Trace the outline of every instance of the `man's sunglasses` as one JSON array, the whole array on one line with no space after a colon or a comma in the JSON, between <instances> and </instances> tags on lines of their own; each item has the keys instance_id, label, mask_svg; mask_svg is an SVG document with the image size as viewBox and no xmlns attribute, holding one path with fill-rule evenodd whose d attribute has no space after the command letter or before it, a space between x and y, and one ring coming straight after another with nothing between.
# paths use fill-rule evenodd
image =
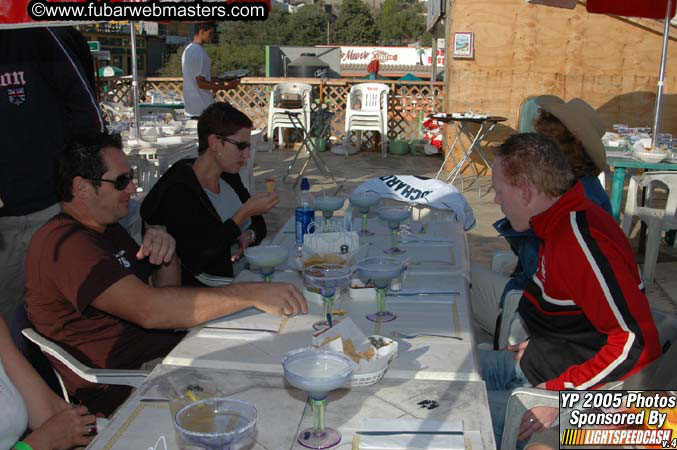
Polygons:
<instances>
[{"instance_id":1,"label":"man's sunglasses","mask_svg":"<svg viewBox=\"0 0 677 450\"><path fill-rule=\"evenodd\" d=\"M129 184L134 178L134 173L133 169L126 173L122 174L113 180L105 179L99 179L89 178L90 181L95 181L112 183L115 189L119 191L125 190Z\"/></svg>"},{"instance_id":2,"label":"man's sunglasses","mask_svg":"<svg viewBox=\"0 0 677 450\"><path fill-rule=\"evenodd\" d=\"M251 147L251 143L249 142L241 141L237 141L227 137L219 135L215 135L223 141L229 142L237 147L239 151L243 151Z\"/></svg>"}]
</instances>

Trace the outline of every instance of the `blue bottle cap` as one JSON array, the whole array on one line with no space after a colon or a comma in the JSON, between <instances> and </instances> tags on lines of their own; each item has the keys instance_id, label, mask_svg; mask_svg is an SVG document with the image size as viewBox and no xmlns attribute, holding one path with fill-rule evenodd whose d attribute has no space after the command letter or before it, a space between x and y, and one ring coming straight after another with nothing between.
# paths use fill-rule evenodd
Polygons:
<instances>
[{"instance_id":1,"label":"blue bottle cap","mask_svg":"<svg viewBox=\"0 0 677 450\"><path fill-rule=\"evenodd\" d=\"M311 189L310 188L308 179L305 177L303 177L301 183L301 188L300 188L302 191L307 190Z\"/></svg>"}]
</instances>

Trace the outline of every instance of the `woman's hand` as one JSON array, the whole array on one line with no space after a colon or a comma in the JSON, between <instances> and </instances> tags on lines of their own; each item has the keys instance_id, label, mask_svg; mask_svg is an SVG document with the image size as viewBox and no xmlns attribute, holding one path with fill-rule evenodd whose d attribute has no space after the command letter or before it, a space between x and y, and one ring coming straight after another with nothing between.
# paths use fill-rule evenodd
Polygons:
<instances>
[{"instance_id":1,"label":"woman's hand","mask_svg":"<svg viewBox=\"0 0 677 450\"><path fill-rule=\"evenodd\" d=\"M76 407L70 407L54 415L23 440L35 450L65 450L74 447L87 445L93 438L96 420L95 416L90 414L85 406L78 406Z\"/></svg>"},{"instance_id":2,"label":"woman's hand","mask_svg":"<svg viewBox=\"0 0 677 450\"><path fill-rule=\"evenodd\" d=\"M238 238L238 242L240 247L239 251L235 254L231 256L231 262L234 262L240 259L243 255L245 250L250 244L251 238L253 234L251 230L247 230L241 234Z\"/></svg>"},{"instance_id":3,"label":"woman's hand","mask_svg":"<svg viewBox=\"0 0 677 450\"><path fill-rule=\"evenodd\" d=\"M524 440L529 438L534 433L544 428L549 428L555 420L559 411L556 407L538 406L531 409L525 413L520 424L518 440Z\"/></svg>"},{"instance_id":4,"label":"woman's hand","mask_svg":"<svg viewBox=\"0 0 677 450\"><path fill-rule=\"evenodd\" d=\"M269 211L279 203L279 195L274 192L266 192L264 193L256 193L245 202L242 208L246 211L246 215L250 217L256 215L260 215Z\"/></svg>"}]
</instances>

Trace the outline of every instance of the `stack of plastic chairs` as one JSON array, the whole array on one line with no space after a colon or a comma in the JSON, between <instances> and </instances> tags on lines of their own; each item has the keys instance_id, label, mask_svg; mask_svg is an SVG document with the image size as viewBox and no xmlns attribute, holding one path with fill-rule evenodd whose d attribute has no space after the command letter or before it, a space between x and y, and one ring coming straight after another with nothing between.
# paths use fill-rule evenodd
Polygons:
<instances>
[{"instance_id":1,"label":"stack of plastic chairs","mask_svg":"<svg viewBox=\"0 0 677 450\"><path fill-rule=\"evenodd\" d=\"M352 86L347 101L345 127L346 139L349 139L350 131L357 131L357 143L358 149L361 145L361 131L366 131L368 130L377 131L381 134L382 144L382 156L386 157L388 138L388 102L389 86L379 83L360 83Z\"/></svg>"},{"instance_id":2,"label":"stack of plastic chairs","mask_svg":"<svg viewBox=\"0 0 677 450\"><path fill-rule=\"evenodd\" d=\"M312 87L306 83L298 83L291 82L277 84L271 93L269 104L268 124L267 137L270 145L269 150L273 151L273 134L275 129L278 129L278 142L281 147L283 145L282 128L291 128L296 129L299 125L299 121L306 131L310 131L310 115L311 95ZM287 112L295 113L299 113L296 119L292 122Z\"/></svg>"}]
</instances>

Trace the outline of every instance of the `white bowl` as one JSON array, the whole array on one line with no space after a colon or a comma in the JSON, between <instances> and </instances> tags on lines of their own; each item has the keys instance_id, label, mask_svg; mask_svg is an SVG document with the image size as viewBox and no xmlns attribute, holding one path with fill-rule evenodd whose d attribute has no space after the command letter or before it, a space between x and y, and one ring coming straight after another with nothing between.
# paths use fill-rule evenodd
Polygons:
<instances>
[{"instance_id":1,"label":"white bowl","mask_svg":"<svg viewBox=\"0 0 677 450\"><path fill-rule=\"evenodd\" d=\"M664 160L668 156L667 152L659 150L645 151L639 151L635 150L632 154L639 159L644 162L653 164L658 163Z\"/></svg>"}]
</instances>

